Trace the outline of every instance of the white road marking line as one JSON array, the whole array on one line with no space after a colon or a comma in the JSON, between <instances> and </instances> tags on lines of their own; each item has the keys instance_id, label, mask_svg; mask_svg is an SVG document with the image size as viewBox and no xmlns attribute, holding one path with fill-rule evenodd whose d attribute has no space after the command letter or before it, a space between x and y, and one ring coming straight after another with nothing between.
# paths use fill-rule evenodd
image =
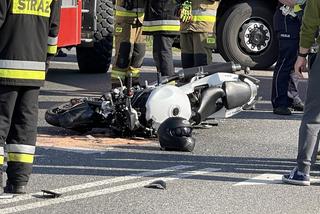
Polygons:
<instances>
[{"instance_id":1,"label":"white road marking line","mask_svg":"<svg viewBox=\"0 0 320 214\"><path fill-rule=\"evenodd\" d=\"M152 176L165 173L172 172L179 170L181 170L193 167L194 166L186 165L179 165L175 166L161 169L153 170L136 174L131 174L131 175L112 178L99 181L80 184L79 185L69 186L57 189L52 190L52 191L60 193L65 193L73 191L81 190L94 187L115 183L132 180L134 179L138 179L143 177ZM9 200L0 200L0 204L7 204L25 200L35 199L33 195L41 195L44 193L40 192L35 192L37 193L32 193L24 195L19 196ZM1 213L2 214L2 210Z\"/></svg>"},{"instance_id":2,"label":"white road marking line","mask_svg":"<svg viewBox=\"0 0 320 214\"><path fill-rule=\"evenodd\" d=\"M100 190L92 191L87 192L59 198L55 199L36 202L18 206L6 208L1 209L1 214L5 214L19 212L38 208L52 205L62 203L83 199L88 198L100 196L131 189L142 187L152 182L160 179L166 181L171 181L183 178L191 177L191 176L208 174L209 173L220 170L216 168L206 168L202 169L193 171L189 171L166 177L156 178L143 181L134 183L126 184L114 187L105 188Z\"/></svg>"},{"instance_id":3,"label":"white road marking line","mask_svg":"<svg viewBox=\"0 0 320 214\"><path fill-rule=\"evenodd\" d=\"M216 165L229 166L236 166L237 169L240 169L251 170L246 168L241 168L241 166L250 166L252 169L252 166L257 166L255 167L262 166L266 167L266 163L268 163L268 167L279 167L283 166L283 163L294 164L294 162L287 161L281 161L281 163L276 161L272 162L260 162L260 163L256 161L251 163L251 162L244 163L242 162L235 162L219 161L215 160L213 161L197 161L197 164L207 164L214 165L218 167L220 167ZM194 160L180 160L182 161L176 160L160 160L142 159L126 158L122 159L116 158L95 158L95 160L100 161L115 161L136 162L144 162L169 163L178 163L185 164L194 163Z\"/></svg>"},{"instance_id":4,"label":"white road marking line","mask_svg":"<svg viewBox=\"0 0 320 214\"><path fill-rule=\"evenodd\" d=\"M266 173L252 178L235 184L232 186L236 186L253 185L257 185L274 184L278 184L283 182L281 181L282 175L280 174L272 174Z\"/></svg>"},{"instance_id":5,"label":"white road marking line","mask_svg":"<svg viewBox=\"0 0 320 214\"><path fill-rule=\"evenodd\" d=\"M260 175L244 181L235 184L232 186L237 186L254 185L258 185L275 184L282 184L282 174L274 174L267 173ZM311 183L320 183L320 179L310 179Z\"/></svg>"},{"instance_id":6,"label":"white road marking line","mask_svg":"<svg viewBox=\"0 0 320 214\"><path fill-rule=\"evenodd\" d=\"M69 169L73 170L74 169L87 170L112 171L128 171L139 172L143 172L150 171L150 169L146 169L130 168L117 168L111 167L87 166L75 166L73 165L69 166L51 165L33 165L33 168L37 168L54 169ZM46 174L45 172L44 174Z\"/></svg>"}]
</instances>

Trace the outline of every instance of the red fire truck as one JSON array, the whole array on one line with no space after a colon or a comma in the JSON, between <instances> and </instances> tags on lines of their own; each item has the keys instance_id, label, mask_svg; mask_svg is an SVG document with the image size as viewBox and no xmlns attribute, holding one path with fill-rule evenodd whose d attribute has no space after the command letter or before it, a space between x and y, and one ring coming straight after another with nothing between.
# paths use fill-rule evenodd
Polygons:
<instances>
[{"instance_id":1,"label":"red fire truck","mask_svg":"<svg viewBox=\"0 0 320 214\"><path fill-rule=\"evenodd\" d=\"M275 62L277 55L277 42L274 34L272 21L274 12L277 4L277 0L264 1L262 0L220 0L217 15L216 31L217 39L217 50L227 62L231 60L252 68L268 68ZM59 47L76 47L77 58L80 72L106 72L111 62L112 53L113 31L113 12L114 4L112 0L62 0L61 23L59 37Z\"/></svg>"}]
</instances>

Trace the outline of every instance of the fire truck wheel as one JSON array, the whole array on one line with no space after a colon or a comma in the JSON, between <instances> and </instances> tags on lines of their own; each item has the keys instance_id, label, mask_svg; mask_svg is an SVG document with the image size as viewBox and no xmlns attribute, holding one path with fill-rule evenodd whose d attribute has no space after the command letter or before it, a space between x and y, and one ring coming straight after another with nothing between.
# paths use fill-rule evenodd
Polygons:
<instances>
[{"instance_id":1,"label":"fire truck wheel","mask_svg":"<svg viewBox=\"0 0 320 214\"><path fill-rule=\"evenodd\" d=\"M97 30L94 34L94 38L93 47L87 47L77 46L76 50L77 54L77 58L80 72L88 72L93 73L91 72L100 73L107 72L111 63L112 56L113 40L113 32L114 28L113 25L114 21L113 10L113 5L112 0L97 0Z\"/></svg>"},{"instance_id":2,"label":"fire truck wheel","mask_svg":"<svg viewBox=\"0 0 320 214\"><path fill-rule=\"evenodd\" d=\"M250 2L236 4L225 12L221 18L217 28L217 43L221 56L227 61L234 61L244 66L259 69L265 69L273 65L277 57L277 42L275 34L273 30L273 9L261 1L248 1Z\"/></svg>"}]
</instances>

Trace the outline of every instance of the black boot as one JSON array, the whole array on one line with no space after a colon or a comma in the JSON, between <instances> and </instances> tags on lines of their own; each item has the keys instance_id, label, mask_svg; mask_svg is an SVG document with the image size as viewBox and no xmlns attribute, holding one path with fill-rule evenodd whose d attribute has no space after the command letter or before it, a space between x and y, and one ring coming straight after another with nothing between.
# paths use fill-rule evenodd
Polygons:
<instances>
[{"instance_id":1,"label":"black boot","mask_svg":"<svg viewBox=\"0 0 320 214\"><path fill-rule=\"evenodd\" d=\"M4 166L0 165L0 195L3 195L4 191L3 184L3 167Z\"/></svg>"},{"instance_id":2,"label":"black boot","mask_svg":"<svg viewBox=\"0 0 320 214\"><path fill-rule=\"evenodd\" d=\"M26 186L22 185L15 185L11 184L8 180L6 183L6 188L5 186L4 191L5 193L18 194L26 194Z\"/></svg>"}]
</instances>

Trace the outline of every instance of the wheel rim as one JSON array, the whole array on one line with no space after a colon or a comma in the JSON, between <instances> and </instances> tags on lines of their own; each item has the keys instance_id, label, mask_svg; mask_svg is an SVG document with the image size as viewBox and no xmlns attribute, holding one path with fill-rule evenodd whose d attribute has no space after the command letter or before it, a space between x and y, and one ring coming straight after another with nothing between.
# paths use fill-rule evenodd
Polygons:
<instances>
[{"instance_id":1,"label":"wheel rim","mask_svg":"<svg viewBox=\"0 0 320 214\"><path fill-rule=\"evenodd\" d=\"M265 23L264 21L258 18L252 18L244 22L240 28L239 37L240 44L239 45L242 51L243 51L247 54L251 55L255 55L259 54L267 49L270 43L271 39L271 31Z\"/></svg>"}]
</instances>

